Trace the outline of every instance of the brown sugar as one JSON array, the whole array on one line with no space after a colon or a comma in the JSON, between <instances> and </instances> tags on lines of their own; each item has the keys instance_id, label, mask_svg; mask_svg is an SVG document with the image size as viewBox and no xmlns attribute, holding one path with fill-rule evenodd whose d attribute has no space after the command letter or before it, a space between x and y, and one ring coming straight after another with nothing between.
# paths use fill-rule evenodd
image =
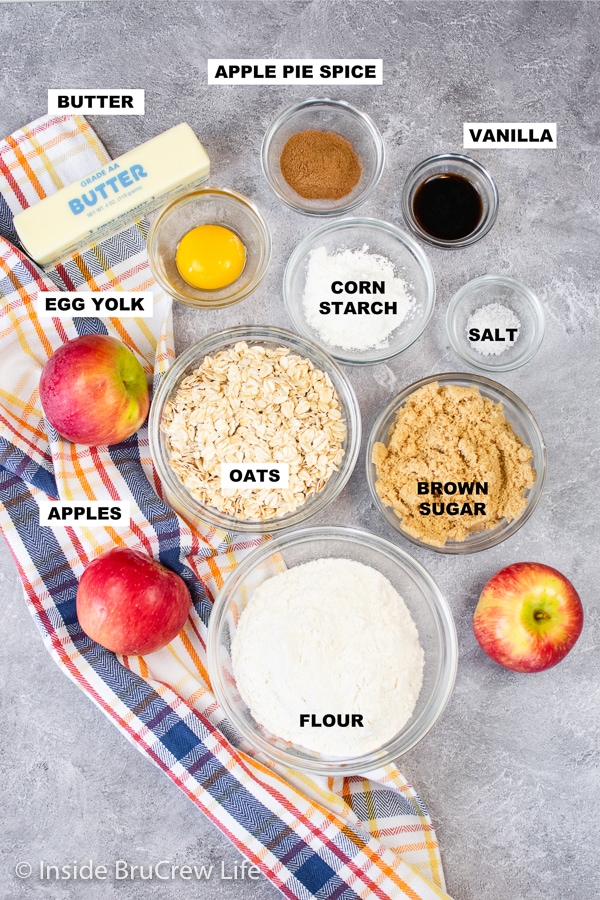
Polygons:
<instances>
[{"instance_id":1,"label":"brown sugar","mask_svg":"<svg viewBox=\"0 0 600 900\"><path fill-rule=\"evenodd\" d=\"M287 184L303 198L314 200L337 200L349 194L359 181L362 170L357 154L349 141L335 133L316 130L305 130L290 137L284 146L280 159L281 172Z\"/></svg>"},{"instance_id":2,"label":"brown sugar","mask_svg":"<svg viewBox=\"0 0 600 900\"><path fill-rule=\"evenodd\" d=\"M471 532L494 529L503 519L512 520L518 518L528 503L524 493L535 483L536 474L530 463L533 455L530 447L522 442L504 416L502 405L482 396L478 389L454 385L442 386L435 382L414 391L399 410L390 432L387 446L382 443L375 443L372 456L377 472L376 490L383 502L391 507L402 522L402 529L419 540L434 546L443 546L447 540L463 541ZM476 503L481 507L475 512Z\"/></svg>"}]
</instances>

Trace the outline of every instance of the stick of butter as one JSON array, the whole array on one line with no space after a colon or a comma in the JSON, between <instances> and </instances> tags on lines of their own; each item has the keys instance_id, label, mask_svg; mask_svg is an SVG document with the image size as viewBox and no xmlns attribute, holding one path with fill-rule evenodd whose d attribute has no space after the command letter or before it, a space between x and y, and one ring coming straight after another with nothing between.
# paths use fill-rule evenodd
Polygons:
<instances>
[{"instance_id":1,"label":"stick of butter","mask_svg":"<svg viewBox=\"0 0 600 900\"><path fill-rule=\"evenodd\" d=\"M15 216L14 225L23 246L32 259L42 266L52 266L67 256L122 229L172 198L206 181L210 171L209 156L189 125L183 122L116 159L108 162L100 169L65 187Z\"/></svg>"}]
</instances>

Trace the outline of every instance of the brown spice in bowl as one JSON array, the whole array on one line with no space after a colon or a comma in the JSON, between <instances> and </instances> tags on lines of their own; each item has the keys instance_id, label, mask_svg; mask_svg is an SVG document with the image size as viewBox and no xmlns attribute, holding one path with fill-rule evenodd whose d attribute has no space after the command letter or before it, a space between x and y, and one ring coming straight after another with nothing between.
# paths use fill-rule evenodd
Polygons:
<instances>
[{"instance_id":1,"label":"brown spice in bowl","mask_svg":"<svg viewBox=\"0 0 600 900\"><path fill-rule=\"evenodd\" d=\"M313 200L338 200L349 194L359 181L362 170L358 157L351 143L336 133L316 130L306 130L291 136L284 146L280 159L281 172L287 184L303 198Z\"/></svg>"},{"instance_id":2,"label":"brown spice in bowl","mask_svg":"<svg viewBox=\"0 0 600 900\"><path fill-rule=\"evenodd\" d=\"M489 398L482 396L478 388L453 385L441 386L436 382L424 386L410 395L399 410L390 432L387 446L379 442L374 445L372 458L377 470L376 490L384 503L392 507L402 522L402 529L415 538L433 546L443 546L447 540L464 541L470 533L496 528L503 519L513 520L519 517L527 505L526 490L534 485L536 474L530 463L533 456L531 448L522 442L504 416L501 403L496 404ZM485 515L421 514L422 502L431 504L456 503L459 509L468 502L472 513L476 502L485 502ZM431 492L431 483L474 486L447 496L444 490L437 494ZM430 486L430 493L426 495L417 493L419 481ZM476 484L487 485L487 493L476 494Z\"/></svg>"}]
</instances>

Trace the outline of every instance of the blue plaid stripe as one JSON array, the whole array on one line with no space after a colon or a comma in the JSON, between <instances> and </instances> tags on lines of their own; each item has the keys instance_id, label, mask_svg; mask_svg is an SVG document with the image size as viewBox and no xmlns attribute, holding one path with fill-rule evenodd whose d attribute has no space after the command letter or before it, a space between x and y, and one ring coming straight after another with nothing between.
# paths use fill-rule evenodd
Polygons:
<instances>
[{"instance_id":1,"label":"blue plaid stripe","mask_svg":"<svg viewBox=\"0 0 600 900\"><path fill-rule=\"evenodd\" d=\"M39 510L25 482L50 495L57 493L55 479L41 452L34 465L27 446L15 451L8 437L0 446L0 512L2 528L21 567L31 607L49 649L109 717L192 798L239 847L253 856L258 844L270 851L260 864L287 897L349 900L375 892L384 897L396 896L398 882L389 874L398 864L383 846L372 841L375 857L365 848L369 833L347 823L343 826L275 775L232 753L232 747L243 747L240 737L209 698L211 722L192 709L168 687L168 677L157 693L148 680L120 663L116 656L85 636L76 617L77 577L86 554L95 552L87 545L81 548L74 536L39 527ZM124 481L145 520L141 537L164 564L185 578L199 615L207 624L211 607L203 587L186 562L192 536L172 511L156 495L143 470L140 457L146 446L135 437L109 450L110 460ZM82 253L83 261L70 259L43 279L45 284L55 284L58 290L88 289L89 274L98 284L139 283L146 277L145 242L147 224L141 223ZM14 256L11 277L2 278L2 289L25 331L34 324L31 300L35 295L37 270L31 263ZM247 548L249 540L227 533L216 547L200 543L197 556L229 554L227 560L214 560L222 573ZM99 319L75 319L70 327L78 334L110 332ZM94 472L90 456L84 461L81 476L111 477L103 450L101 466ZM12 216L0 197L0 229L13 241ZM68 475L66 490L77 490L75 469ZM68 137L80 146L87 139L81 134ZM50 126L59 132L64 125L63 116ZM161 309L163 328L168 322L168 307ZM132 339L138 341L142 330L132 327ZM18 293L19 282L28 291L29 299ZM145 357L152 344L142 339ZM302 821L299 832L287 823ZM355 874L345 880L348 865Z\"/></svg>"},{"instance_id":2,"label":"blue plaid stripe","mask_svg":"<svg viewBox=\"0 0 600 900\"><path fill-rule=\"evenodd\" d=\"M89 639L80 629L76 616L75 599L77 582L50 528L43 531L48 533L42 536L37 506L23 482L3 470L0 474L0 497L4 502L9 495L13 501L5 504L55 604L76 648L94 671L119 699L158 739L151 750L168 768L179 762L213 798L246 830L265 845L307 891L312 896L318 881L318 890L322 892L325 882L332 881L332 890L342 884L332 868L283 821L257 800L223 765L203 741L211 732L198 717L188 712L184 720L141 678L123 666L114 655ZM344 900L353 900L358 896L352 891L344 893ZM331 890L322 896L333 897Z\"/></svg>"},{"instance_id":3,"label":"blue plaid stripe","mask_svg":"<svg viewBox=\"0 0 600 900\"><path fill-rule=\"evenodd\" d=\"M58 492L54 475L49 463L47 468L37 464L19 448L15 447L11 442L0 436L0 466L4 467L7 471L17 476L24 481L43 491L51 497L57 497Z\"/></svg>"}]
</instances>

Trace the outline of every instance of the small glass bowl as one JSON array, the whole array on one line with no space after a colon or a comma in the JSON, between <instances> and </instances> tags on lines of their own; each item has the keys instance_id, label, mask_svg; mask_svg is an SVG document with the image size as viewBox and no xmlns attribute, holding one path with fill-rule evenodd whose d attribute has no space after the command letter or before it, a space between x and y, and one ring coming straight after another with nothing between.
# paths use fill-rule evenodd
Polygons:
<instances>
[{"instance_id":1,"label":"small glass bowl","mask_svg":"<svg viewBox=\"0 0 600 900\"><path fill-rule=\"evenodd\" d=\"M315 774L330 775L359 774L387 764L413 748L428 733L440 716L452 692L456 673L458 653L456 632L452 614L441 592L427 571L407 553L381 537L356 528L336 526L312 526L276 536L247 555L229 576L215 601L210 617L207 645L209 674L215 694L231 722L252 747L274 762ZM239 618L255 589L268 578L285 569L323 557L353 560L376 569L386 577L404 600L417 627L425 658L423 686L411 719L392 739L375 751L356 757L339 758L327 757L281 739L257 723L237 690L231 664L230 648Z\"/></svg>"},{"instance_id":2,"label":"small glass bowl","mask_svg":"<svg viewBox=\"0 0 600 900\"><path fill-rule=\"evenodd\" d=\"M266 223L255 205L247 198L235 191L213 187L198 189L175 199L160 210L150 227L147 242L150 266L157 281L167 294L188 305L201 308L219 308L239 302L255 290L265 276L271 256L271 237ZM213 290L201 290L187 283L180 274L175 261L177 248L183 236L193 228L206 224L221 225L235 232L245 246L246 258L244 268L239 278L225 287Z\"/></svg>"},{"instance_id":3,"label":"small glass bowl","mask_svg":"<svg viewBox=\"0 0 600 900\"><path fill-rule=\"evenodd\" d=\"M377 508L391 526L408 541L420 547L437 552L449 554L465 554L488 549L502 542L515 533L531 516L541 497L546 474L547 462L546 448L538 424L525 404L512 392L502 385L480 375L461 373L446 373L425 378L407 387L389 402L379 414L370 433L366 454L366 470L368 486ZM374 444L380 442L387 446L390 431L394 424L398 410L411 394L424 386L436 382L441 386L453 385L478 388L482 396L490 398L495 404L501 403L505 418L519 438L531 448L533 454L532 467L536 473L536 479L532 487L526 492L527 504L520 516L512 521L503 520L496 528L470 533L464 541L449 540L442 546L434 546L412 536L402 529L401 520L390 506L385 505L376 491L377 471L372 459Z\"/></svg>"},{"instance_id":4,"label":"small glass bowl","mask_svg":"<svg viewBox=\"0 0 600 900\"><path fill-rule=\"evenodd\" d=\"M412 169L405 182L402 195L402 210L405 221L412 232L424 241L437 247L451 249L466 247L481 239L492 227L496 220L499 206L499 194L493 178L483 166L469 157L452 153L446 153L427 158ZM422 229L414 214L413 203L416 192L423 183L432 177L440 174L454 174L461 175L470 182L480 195L483 208L481 220L475 230L466 236L455 240L447 240L434 237Z\"/></svg>"},{"instance_id":5,"label":"small glass bowl","mask_svg":"<svg viewBox=\"0 0 600 900\"><path fill-rule=\"evenodd\" d=\"M366 200L376 187L383 173L385 154L383 140L376 126L370 118L345 101L314 98L295 104L282 111L272 123L265 134L262 145L261 158L263 171L272 189L282 202L295 211L310 216L337 216L354 209ZM358 156L362 167L361 179L349 194L337 200L311 200L302 197L292 189L283 176L280 165L280 158L284 147L291 136L306 130L330 131L337 134L350 142Z\"/></svg>"},{"instance_id":6,"label":"small glass bowl","mask_svg":"<svg viewBox=\"0 0 600 900\"><path fill-rule=\"evenodd\" d=\"M502 372L516 369L530 361L537 352L543 340L545 319L542 305L531 289L516 279L505 276L485 275L472 280L459 289L452 299L447 310L446 323L448 336L455 353L466 363L481 370L493 372ZM481 344L469 341L467 323L475 311L492 303L498 303L514 312L520 322L520 331L514 343L507 340L505 351L497 355L485 355L475 349Z\"/></svg>"},{"instance_id":7,"label":"small glass bowl","mask_svg":"<svg viewBox=\"0 0 600 900\"><path fill-rule=\"evenodd\" d=\"M207 336L180 355L162 380L152 402L149 418L149 440L151 456L161 481L167 502L183 517L193 522L208 523L226 531L271 533L281 529L302 524L313 515L319 512L336 498L349 480L357 460L361 436L361 421L359 405L352 386L337 364L317 346L286 330L264 326L237 326ZM314 366L328 375L337 393L346 433L344 444L344 455L338 470L333 473L320 492L310 495L305 502L293 512L265 520L240 520L192 497L170 466L167 439L160 427L166 403L174 397L182 380L202 364L204 358L231 347L240 341L272 348L287 347L291 352L311 360Z\"/></svg>"},{"instance_id":8,"label":"small glass bowl","mask_svg":"<svg viewBox=\"0 0 600 900\"><path fill-rule=\"evenodd\" d=\"M435 280L433 270L426 255L412 237L392 224L370 218L349 218L339 222L329 223L310 233L296 248L289 259L284 276L283 292L285 305L296 330L322 347L336 359L348 365L371 364L395 357L410 346L420 337L432 314L435 302ZM366 245L374 253L388 258L394 265L396 275L405 279L416 304L404 320L389 337L387 346L378 349L358 350L346 350L325 343L316 330L307 322L303 301L308 262L311 252L318 247L325 247L330 254L344 249L361 249ZM368 296L355 294L327 294L328 285L324 285L323 299L349 301L368 300ZM373 299L386 299L378 296Z\"/></svg>"}]
</instances>

